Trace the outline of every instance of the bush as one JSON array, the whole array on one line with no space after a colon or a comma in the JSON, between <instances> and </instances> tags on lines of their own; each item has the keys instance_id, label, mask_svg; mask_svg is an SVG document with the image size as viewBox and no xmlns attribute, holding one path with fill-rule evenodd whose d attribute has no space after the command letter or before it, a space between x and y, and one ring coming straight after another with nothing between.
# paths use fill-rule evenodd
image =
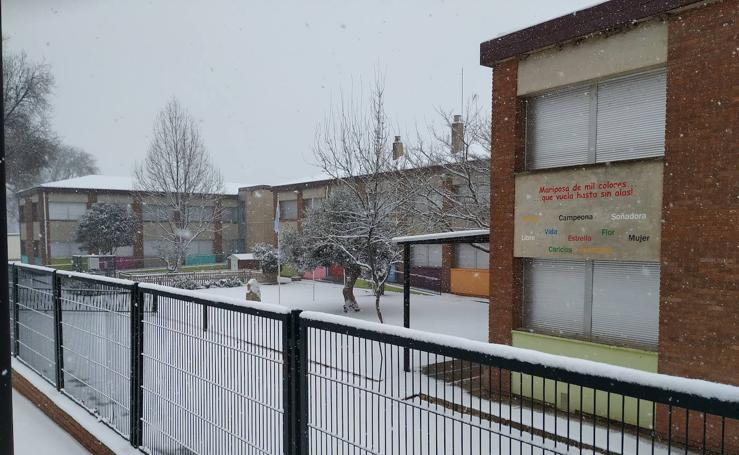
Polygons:
<instances>
[{"instance_id":1,"label":"bush","mask_svg":"<svg viewBox=\"0 0 739 455\"><path fill-rule=\"evenodd\" d=\"M236 278L224 278L208 281L201 284L190 278L179 278L173 281L172 287L189 290L194 290L212 288L222 288L239 287L245 285L242 281Z\"/></svg>"},{"instance_id":2,"label":"bush","mask_svg":"<svg viewBox=\"0 0 739 455\"><path fill-rule=\"evenodd\" d=\"M260 243L253 246L253 253L256 258L260 260L262 273L271 274L278 272L278 260L277 253L272 245L264 243Z\"/></svg>"}]
</instances>

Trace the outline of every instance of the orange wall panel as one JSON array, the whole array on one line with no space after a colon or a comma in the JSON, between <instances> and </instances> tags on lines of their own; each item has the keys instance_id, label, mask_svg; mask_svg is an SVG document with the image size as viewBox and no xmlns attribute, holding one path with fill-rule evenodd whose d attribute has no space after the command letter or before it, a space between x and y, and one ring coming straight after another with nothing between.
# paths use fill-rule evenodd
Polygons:
<instances>
[{"instance_id":1,"label":"orange wall panel","mask_svg":"<svg viewBox=\"0 0 739 455\"><path fill-rule=\"evenodd\" d=\"M467 269L451 268L451 292L455 294L475 296L485 297L489 297L489 271L484 269Z\"/></svg>"}]
</instances>

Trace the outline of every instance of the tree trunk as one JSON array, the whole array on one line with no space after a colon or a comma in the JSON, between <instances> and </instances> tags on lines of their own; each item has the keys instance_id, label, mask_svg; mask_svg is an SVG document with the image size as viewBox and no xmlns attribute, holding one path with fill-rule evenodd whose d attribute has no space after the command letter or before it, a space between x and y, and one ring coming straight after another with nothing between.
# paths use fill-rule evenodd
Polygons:
<instances>
[{"instance_id":1,"label":"tree trunk","mask_svg":"<svg viewBox=\"0 0 739 455\"><path fill-rule=\"evenodd\" d=\"M346 279L344 287L342 291L343 296L344 300L344 307L347 308L347 307L358 308L358 305L354 293L354 287L356 282L358 278L358 274L350 273L346 275Z\"/></svg>"},{"instance_id":2,"label":"tree trunk","mask_svg":"<svg viewBox=\"0 0 739 455\"><path fill-rule=\"evenodd\" d=\"M380 323L384 323L382 313L380 307L380 299L381 295L379 292L375 294L375 303L377 316Z\"/></svg>"}]
</instances>

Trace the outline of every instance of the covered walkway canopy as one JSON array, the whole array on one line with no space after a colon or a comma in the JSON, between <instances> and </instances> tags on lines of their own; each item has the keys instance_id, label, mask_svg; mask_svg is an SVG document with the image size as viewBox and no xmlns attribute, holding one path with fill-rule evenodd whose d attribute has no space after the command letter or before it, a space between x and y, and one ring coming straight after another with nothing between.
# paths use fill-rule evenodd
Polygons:
<instances>
[{"instance_id":1,"label":"covered walkway canopy","mask_svg":"<svg viewBox=\"0 0 739 455\"><path fill-rule=\"evenodd\" d=\"M396 237L391 240L395 243L403 246L403 300L404 304L403 315L403 326L410 329L410 289L411 285L410 281L411 273L411 245L417 245L440 244L464 244L485 243L489 242L490 231L486 229L481 230L466 230L427 234ZM405 348L404 357L404 363L405 371L409 371L409 352Z\"/></svg>"}]
</instances>

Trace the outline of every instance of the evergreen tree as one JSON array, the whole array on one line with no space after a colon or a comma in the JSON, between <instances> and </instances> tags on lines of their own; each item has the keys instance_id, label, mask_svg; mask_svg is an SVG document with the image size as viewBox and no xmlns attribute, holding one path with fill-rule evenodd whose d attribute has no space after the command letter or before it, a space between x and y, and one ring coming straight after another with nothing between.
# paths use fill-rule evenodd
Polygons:
<instances>
[{"instance_id":1,"label":"evergreen tree","mask_svg":"<svg viewBox=\"0 0 739 455\"><path fill-rule=\"evenodd\" d=\"M82 248L97 254L115 254L118 247L133 245L136 229L136 220L125 206L111 204L99 203L93 205L80 219L76 235L76 240L82 244Z\"/></svg>"}]
</instances>

